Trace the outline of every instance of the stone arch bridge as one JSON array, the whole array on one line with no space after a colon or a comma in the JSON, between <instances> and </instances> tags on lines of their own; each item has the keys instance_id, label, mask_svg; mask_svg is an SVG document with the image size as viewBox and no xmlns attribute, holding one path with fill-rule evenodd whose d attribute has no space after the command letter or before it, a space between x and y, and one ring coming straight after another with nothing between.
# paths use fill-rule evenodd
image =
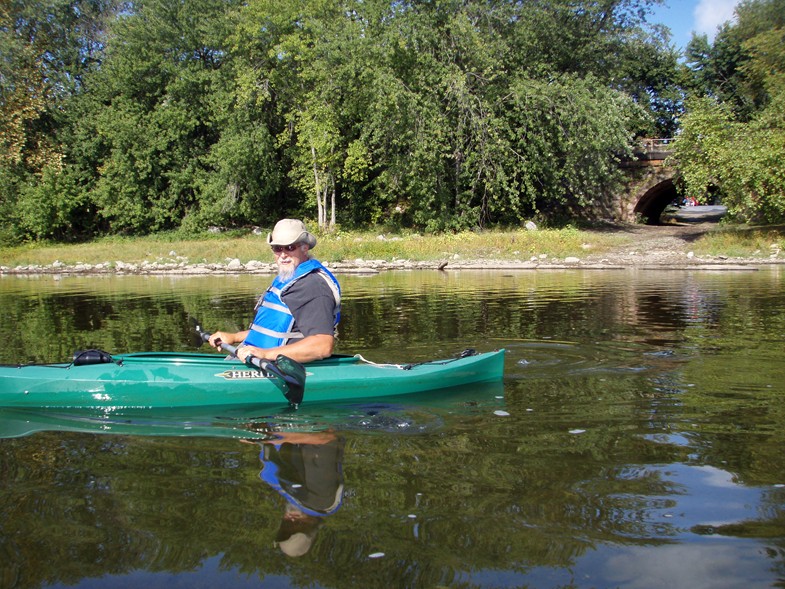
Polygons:
<instances>
[{"instance_id":1,"label":"stone arch bridge","mask_svg":"<svg viewBox=\"0 0 785 589\"><path fill-rule=\"evenodd\" d=\"M622 162L622 166L627 170L629 179L624 190L615 196L611 205L611 215L619 221L630 222L644 221L648 224L659 224L661 215L667 206L677 198L677 194L674 179L676 175L675 169L665 165L667 158L670 154L669 145L672 139L645 139L635 154L636 159Z\"/></svg>"}]
</instances>

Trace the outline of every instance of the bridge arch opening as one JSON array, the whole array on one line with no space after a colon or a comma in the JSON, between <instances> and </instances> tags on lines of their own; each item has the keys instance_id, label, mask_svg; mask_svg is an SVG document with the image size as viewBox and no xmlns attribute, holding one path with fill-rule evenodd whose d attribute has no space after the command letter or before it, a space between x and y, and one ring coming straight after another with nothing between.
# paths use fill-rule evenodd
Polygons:
<instances>
[{"instance_id":1,"label":"bridge arch opening","mask_svg":"<svg viewBox=\"0 0 785 589\"><path fill-rule=\"evenodd\" d=\"M637 202L634 209L634 213L640 218L645 220L646 224L651 225L656 225L661 224L661 216L666 207L677 198L676 188L672 178L668 178L661 181L646 191Z\"/></svg>"}]
</instances>

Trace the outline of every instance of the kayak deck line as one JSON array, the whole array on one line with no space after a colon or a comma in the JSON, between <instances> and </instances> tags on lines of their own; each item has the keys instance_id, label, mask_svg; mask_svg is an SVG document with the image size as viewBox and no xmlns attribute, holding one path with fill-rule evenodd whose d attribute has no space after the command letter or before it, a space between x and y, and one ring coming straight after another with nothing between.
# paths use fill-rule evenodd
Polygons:
<instances>
[{"instance_id":1,"label":"kayak deck line","mask_svg":"<svg viewBox=\"0 0 785 589\"><path fill-rule=\"evenodd\" d=\"M351 357L353 357L364 363L380 367L390 367L405 370L410 370L416 366L427 365L442 365L470 356L478 354L474 349L469 348L456 355L454 358L443 360L430 360L412 364L379 363L368 360L358 353Z\"/></svg>"},{"instance_id":2,"label":"kayak deck line","mask_svg":"<svg viewBox=\"0 0 785 589\"><path fill-rule=\"evenodd\" d=\"M105 353L110 360L102 360L98 362L86 362L78 363L74 361L67 363L62 362L56 363L0 364L0 368L22 368L39 367L69 369L78 366L103 363L114 363L121 367L128 361L134 362L140 360L145 361L161 359L166 360L176 360L181 362L200 361L206 356L213 358L215 354L168 352L135 352L127 354L121 354L114 356ZM347 355L333 355L325 359L312 362L306 365L317 364L327 362L333 363L338 362L350 363L357 361L373 366L395 368L403 370L410 370L414 367L428 365L443 365L478 353L472 349L466 349L452 358L436 360L427 360L415 363L381 363L366 359L361 354ZM222 360L227 361L233 360L232 356L225 356Z\"/></svg>"}]
</instances>

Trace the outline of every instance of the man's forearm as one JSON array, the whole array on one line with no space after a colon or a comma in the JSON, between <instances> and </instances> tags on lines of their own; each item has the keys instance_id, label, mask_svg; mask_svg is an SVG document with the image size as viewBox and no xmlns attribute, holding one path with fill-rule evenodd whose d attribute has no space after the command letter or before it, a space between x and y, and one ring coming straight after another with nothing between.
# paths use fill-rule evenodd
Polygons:
<instances>
[{"instance_id":1,"label":"man's forearm","mask_svg":"<svg viewBox=\"0 0 785 589\"><path fill-rule=\"evenodd\" d=\"M272 348L260 348L253 346L243 346L238 349L238 357L244 361L249 354L261 358L269 360L275 360L279 354L285 355L300 363L305 363L329 357L333 351L335 338L331 335L319 334L306 337L291 344Z\"/></svg>"}]
</instances>

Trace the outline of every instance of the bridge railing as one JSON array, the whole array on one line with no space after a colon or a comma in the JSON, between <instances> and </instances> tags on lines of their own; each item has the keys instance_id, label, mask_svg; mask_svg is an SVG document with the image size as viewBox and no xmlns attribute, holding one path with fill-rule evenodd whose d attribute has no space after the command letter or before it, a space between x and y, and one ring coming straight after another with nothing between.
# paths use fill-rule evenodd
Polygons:
<instances>
[{"instance_id":1,"label":"bridge railing","mask_svg":"<svg viewBox=\"0 0 785 589\"><path fill-rule=\"evenodd\" d=\"M639 138L633 148L633 153L631 159L624 158L621 163L622 167L658 166L662 166L664 162L672 152L671 145L675 140L672 138Z\"/></svg>"},{"instance_id":2,"label":"bridge railing","mask_svg":"<svg viewBox=\"0 0 785 589\"><path fill-rule=\"evenodd\" d=\"M673 138L643 138L638 140L638 143L641 148L646 151L670 151L670 146L674 140Z\"/></svg>"}]
</instances>

